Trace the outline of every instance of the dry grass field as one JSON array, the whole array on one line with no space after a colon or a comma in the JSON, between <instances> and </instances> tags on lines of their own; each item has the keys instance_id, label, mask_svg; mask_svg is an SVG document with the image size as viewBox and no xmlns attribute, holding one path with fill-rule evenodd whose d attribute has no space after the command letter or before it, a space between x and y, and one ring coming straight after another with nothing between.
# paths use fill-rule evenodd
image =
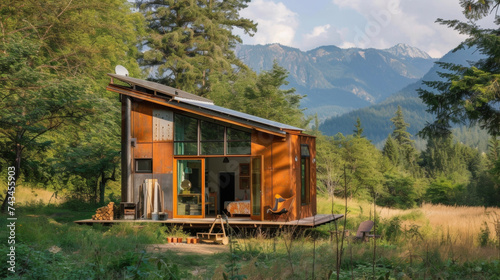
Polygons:
<instances>
[{"instance_id":1,"label":"dry grass field","mask_svg":"<svg viewBox=\"0 0 500 280\"><path fill-rule=\"evenodd\" d=\"M398 219L402 234L397 237L396 243L404 246L407 248L399 248L409 253L413 250L421 251L428 248L433 250L437 248L442 257L452 259L456 261L467 261L483 259L500 259L500 252L499 248L500 242L500 208L493 208L423 204L420 208L404 210L380 207L376 207L376 213L382 227L389 224L391 220ZM362 202L348 199L348 218L357 220L364 219L373 219L373 205L368 202ZM325 198L320 198L318 211L331 212L331 201ZM418 237L409 238L409 234L418 232ZM339 212L342 208L337 204L334 211ZM344 202L337 199L337 203ZM355 227L351 225L353 231Z\"/></svg>"}]
</instances>

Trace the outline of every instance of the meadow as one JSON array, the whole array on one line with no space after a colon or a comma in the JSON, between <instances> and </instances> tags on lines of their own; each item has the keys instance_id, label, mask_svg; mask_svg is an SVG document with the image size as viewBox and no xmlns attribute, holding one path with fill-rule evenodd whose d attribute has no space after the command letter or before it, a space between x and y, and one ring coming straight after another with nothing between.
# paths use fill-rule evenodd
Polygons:
<instances>
[{"instance_id":1,"label":"meadow","mask_svg":"<svg viewBox=\"0 0 500 280\"><path fill-rule=\"evenodd\" d=\"M274 232L266 231L260 234L231 230L231 241L226 253L202 254L187 252L150 250L159 244L164 244L173 229L151 224L121 224L110 227L94 226L79 226L72 222L78 219L89 218L98 206L71 200L54 202L54 196L36 189L37 197L32 191L18 192L16 240L16 274L7 271L8 265L5 261L0 264L0 276L12 279L226 279L494 279L500 278L500 208L459 207L425 204L418 208L407 210L401 210L378 207L374 210L369 202L349 200L345 231L343 231L344 220L339 220L336 228L334 224L328 224L306 232L299 232L291 228ZM342 245L335 233L349 232L352 237L361 221L375 219L378 238L363 242L356 241L351 237L346 237ZM0 225L1 255L8 254L6 222L4 217ZM332 213L331 199L318 198L318 213ZM337 200L333 207L335 213L344 213L343 201ZM339 275L336 268L341 245L343 247Z\"/></svg>"}]
</instances>

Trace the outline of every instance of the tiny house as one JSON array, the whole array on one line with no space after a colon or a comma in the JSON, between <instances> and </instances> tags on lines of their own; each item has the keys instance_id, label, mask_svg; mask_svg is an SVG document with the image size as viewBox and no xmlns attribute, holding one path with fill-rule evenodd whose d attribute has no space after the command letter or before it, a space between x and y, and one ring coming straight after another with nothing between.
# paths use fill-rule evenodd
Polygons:
<instances>
[{"instance_id":1,"label":"tiny house","mask_svg":"<svg viewBox=\"0 0 500 280\"><path fill-rule=\"evenodd\" d=\"M208 99L160 84L117 74L108 74L112 79L107 89L120 94L122 114L122 184L121 189L122 201L137 206L137 218L151 218L156 213L164 213L169 218L204 218L225 211L229 214L261 221L273 219L267 210L273 208L276 195L292 200L287 213L289 221L316 215L316 160L315 137L303 133L302 129L218 106Z\"/></svg>"}]
</instances>

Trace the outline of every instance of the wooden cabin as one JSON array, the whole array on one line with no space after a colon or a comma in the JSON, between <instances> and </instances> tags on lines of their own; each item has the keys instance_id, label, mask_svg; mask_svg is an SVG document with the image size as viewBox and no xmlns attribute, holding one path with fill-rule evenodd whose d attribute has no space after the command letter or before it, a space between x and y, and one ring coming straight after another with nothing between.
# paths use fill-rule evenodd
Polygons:
<instances>
[{"instance_id":1,"label":"wooden cabin","mask_svg":"<svg viewBox=\"0 0 500 280\"><path fill-rule=\"evenodd\" d=\"M169 218L202 218L226 211L233 215L261 221L274 219L267 211L274 206L276 194L291 200L287 219L296 220L316 215L316 160L315 137L303 133L302 129L214 105L211 100L160 84L117 74L107 74L112 78L107 90L119 93L122 107L122 201L137 208L135 218L151 218L151 213L166 213Z\"/></svg>"}]
</instances>

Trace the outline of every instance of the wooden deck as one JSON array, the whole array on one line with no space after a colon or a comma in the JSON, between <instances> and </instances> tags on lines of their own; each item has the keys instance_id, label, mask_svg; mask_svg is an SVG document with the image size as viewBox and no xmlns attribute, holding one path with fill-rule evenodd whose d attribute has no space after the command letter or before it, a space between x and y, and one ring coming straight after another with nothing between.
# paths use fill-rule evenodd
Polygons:
<instances>
[{"instance_id":1,"label":"wooden deck","mask_svg":"<svg viewBox=\"0 0 500 280\"><path fill-rule=\"evenodd\" d=\"M329 214L319 214L312 217L291 221L258 221L252 220L248 217L236 217L228 218L228 222L231 227L242 228L274 228L291 227L295 226L299 228L310 228L319 226L341 218L344 216L340 214L333 215ZM197 228L201 229L210 227L214 221L215 217L206 217L208 218L194 219L169 219L160 221L146 220L94 220L88 219L75 221L75 223L82 225L88 225L97 224L110 225L118 223L158 223L166 225L176 225L181 226L186 229L193 228L193 229Z\"/></svg>"}]
</instances>

